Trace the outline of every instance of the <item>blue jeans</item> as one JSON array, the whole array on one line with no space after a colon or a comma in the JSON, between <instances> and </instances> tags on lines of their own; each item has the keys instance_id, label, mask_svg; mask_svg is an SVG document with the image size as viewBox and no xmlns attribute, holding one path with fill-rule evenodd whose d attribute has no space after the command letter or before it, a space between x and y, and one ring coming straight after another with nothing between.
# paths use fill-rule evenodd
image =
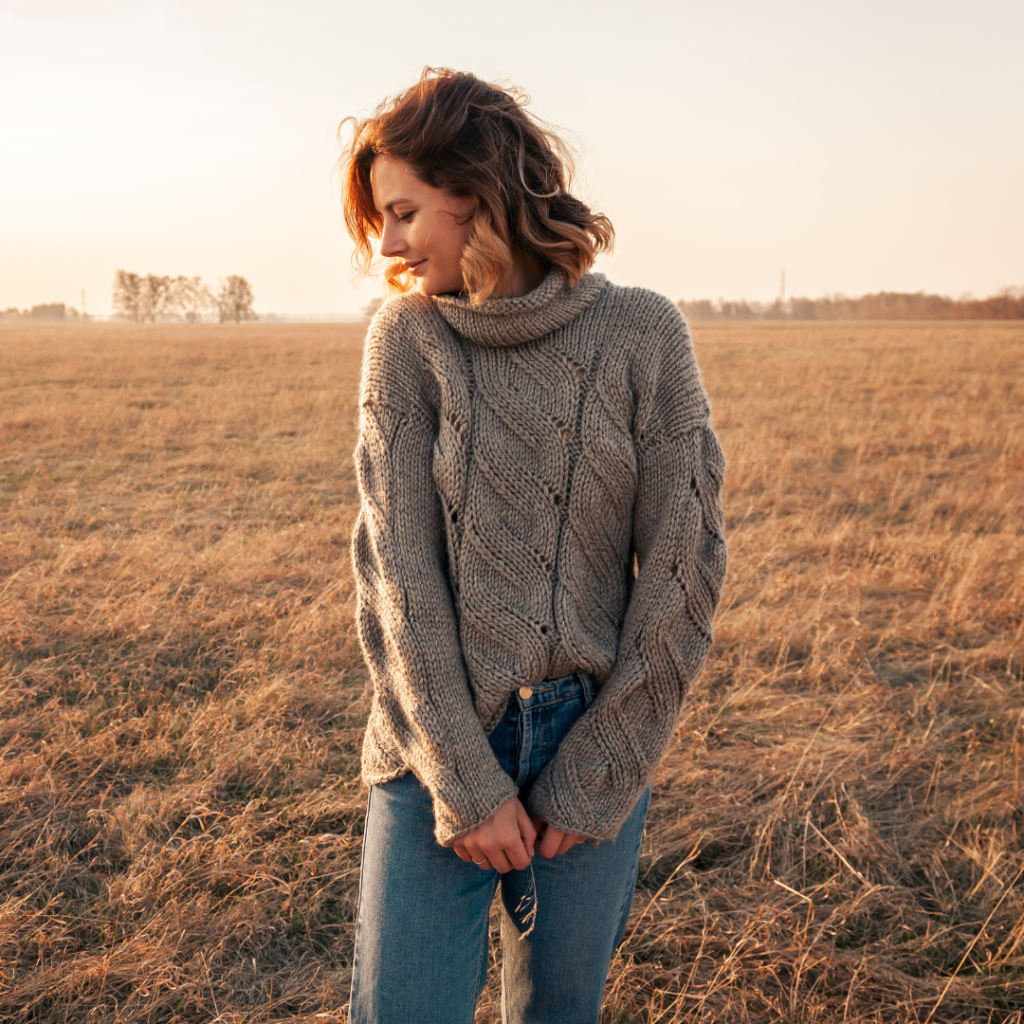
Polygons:
<instances>
[{"instance_id":1,"label":"blue jeans","mask_svg":"<svg viewBox=\"0 0 1024 1024\"><path fill-rule=\"evenodd\" d=\"M652 790L648 785L614 841L579 844L550 860L536 853L529 868L500 875L461 860L452 849L439 846L433 836L433 812L429 793L411 772L387 783L371 787L363 845L349 1024L470 1024L487 973L489 909L497 886L501 886L502 988L502 1013L505 1024L597 1024L611 958L623 935L632 904L642 833ZM592 680L585 672L539 683L528 700L514 693L502 720L489 737L493 751L516 784L525 803L533 780L552 758L562 738L593 701Z\"/></svg>"}]
</instances>

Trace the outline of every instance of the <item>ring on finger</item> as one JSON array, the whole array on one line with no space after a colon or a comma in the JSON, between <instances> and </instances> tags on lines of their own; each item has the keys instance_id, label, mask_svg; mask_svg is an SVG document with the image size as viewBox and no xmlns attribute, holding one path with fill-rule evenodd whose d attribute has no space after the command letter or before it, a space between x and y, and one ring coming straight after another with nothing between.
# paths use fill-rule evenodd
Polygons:
<instances>
[{"instance_id":1,"label":"ring on finger","mask_svg":"<svg viewBox=\"0 0 1024 1024\"><path fill-rule=\"evenodd\" d=\"M474 858L473 862L475 865L480 866L486 863L486 859L476 860Z\"/></svg>"}]
</instances>

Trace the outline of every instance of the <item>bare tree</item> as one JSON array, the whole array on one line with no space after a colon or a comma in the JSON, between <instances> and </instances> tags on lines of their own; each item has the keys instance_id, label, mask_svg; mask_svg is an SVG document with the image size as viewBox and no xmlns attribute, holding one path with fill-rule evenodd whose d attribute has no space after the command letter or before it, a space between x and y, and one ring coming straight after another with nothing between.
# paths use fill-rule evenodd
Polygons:
<instances>
[{"instance_id":1,"label":"bare tree","mask_svg":"<svg viewBox=\"0 0 1024 1024\"><path fill-rule=\"evenodd\" d=\"M142 296L143 278L138 274L119 269L114 276L112 302L115 312L133 322L142 322Z\"/></svg>"},{"instance_id":2,"label":"bare tree","mask_svg":"<svg viewBox=\"0 0 1024 1024\"><path fill-rule=\"evenodd\" d=\"M382 297L374 297L362 307L361 311L363 315L367 320L371 320L383 303Z\"/></svg>"},{"instance_id":3,"label":"bare tree","mask_svg":"<svg viewBox=\"0 0 1024 1024\"><path fill-rule=\"evenodd\" d=\"M217 304L220 322L234 321L238 323L244 320L254 320L259 319L253 308L254 297L251 286L244 277L237 275L229 275L222 283L217 298Z\"/></svg>"},{"instance_id":4,"label":"bare tree","mask_svg":"<svg viewBox=\"0 0 1024 1024\"><path fill-rule=\"evenodd\" d=\"M142 280L140 296L141 321L154 323L168 315L171 296L171 288L172 280L169 275L159 275L147 274Z\"/></svg>"},{"instance_id":5,"label":"bare tree","mask_svg":"<svg viewBox=\"0 0 1024 1024\"><path fill-rule=\"evenodd\" d=\"M212 311L216 306L216 301L211 291L200 276L189 277L181 275L172 280L168 305L168 309L190 324L198 322L205 311Z\"/></svg>"},{"instance_id":6,"label":"bare tree","mask_svg":"<svg viewBox=\"0 0 1024 1024\"><path fill-rule=\"evenodd\" d=\"M221 322L259 319L253 308L253 291L247 280L240 275L231 275L222 281L219 293L216 298L200 276L141 275L119 269L114 276L113 303L116 313L133 322L155 322L172 317L179 317L190 324L200 320L204 312L216 309Z\"/></svg>"},{"instance_id":7,"label":"bare tree","mask_svg":"<svg viewBox=\"0 0 1024 1024\"><path fill-rule=\"evenodd\" d=\"M133 322L156 322L168 314L171 295L171 277L151 274L142 275L118 269L115 274L113 294L113 304L116 312Z\"/></svg>"}]
</instances>

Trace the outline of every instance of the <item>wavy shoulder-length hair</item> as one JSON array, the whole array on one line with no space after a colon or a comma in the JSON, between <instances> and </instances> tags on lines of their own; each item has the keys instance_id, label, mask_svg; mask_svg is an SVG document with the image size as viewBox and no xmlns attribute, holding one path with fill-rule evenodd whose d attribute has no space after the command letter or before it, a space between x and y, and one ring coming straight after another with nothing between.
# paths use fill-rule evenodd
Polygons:
<instances>
[{"instance_id":1,"label":"wavy shoulder-length hair","mask_svg":"<svg viewBox=\"0 0 1024 1024\"><path fill-rule=\"evenodd\" d=\"M357 245L353 260L363 275L371 271L374 241L383 233L383 219L374 204L369 172L377 155L406 162L423 181L454 196L477 200L461 262L465 290L472 304L483 302L510 280L517 255L535 259L543 269L561 267L573 286L591 267L598 252L610 249L615 235L610 221L569 193L574 168L570 152L557 134L524 109L529 98L517 90L488 83L471 74L427 67L414 85L381 103L370 117L343 121L354 125L352 138L340 162L346 227ZM389 260L384 279L392 292L407 291L414 285L401 260Z\"/></svg>"}]
</instances>

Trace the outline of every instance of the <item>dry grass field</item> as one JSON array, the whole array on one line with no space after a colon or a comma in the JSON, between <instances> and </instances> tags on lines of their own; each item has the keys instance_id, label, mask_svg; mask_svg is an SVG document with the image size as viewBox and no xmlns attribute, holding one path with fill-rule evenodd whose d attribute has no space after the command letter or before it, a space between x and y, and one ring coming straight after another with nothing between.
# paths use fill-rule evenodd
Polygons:
<instances>
[{"instance_id":1,"label":"dry grass field","mask_svg":"<svg viewBox=\"0 0 1024 1024\"><path fill-rule=\"evenodd\" d=\"M245 1022L345 1020L364 798L356 772L367 682L354 633L348 539L356 508L352 455L362 327L355 325L9 327L0 328L0 1014L3 1022ZM1024 324L694 325L695 339L726 455L730 569L712 654L656 780L631 925L610 976L604 1022L1018 1022L1024 1010ZM477 1019L500 1018L493 972Z\"/></svg>"}]
</instances>

